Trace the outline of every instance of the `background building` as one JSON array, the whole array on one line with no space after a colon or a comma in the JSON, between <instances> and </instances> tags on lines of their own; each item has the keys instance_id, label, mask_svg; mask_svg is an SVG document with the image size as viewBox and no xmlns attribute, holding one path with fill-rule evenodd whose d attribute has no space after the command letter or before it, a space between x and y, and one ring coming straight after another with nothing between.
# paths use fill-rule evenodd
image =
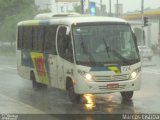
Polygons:
<instances>
[{"instance_id":1,"label":"background building","mask_svg":"<svg viewBox=\"0 0 160 120\"><path fill-rule=\"evenodd\" d=\"M141 12L139 11L131 12L124 15L123 18L129 21L130 21L131 24L134 30L136 30L135 33L137 33L138 43L140 44L144 41L144 45L146 45L150 47L154 45L158 45L160 40L160 8L156 8L158 9L148 9L144 10L144 17L147 17L148 19L148 26L143 27L144 33L144 40L141 39L140 30L142 35L142 29L141 31L143 25L143 21L141 16ZM160 48L160 45L159 46Z\"/></svg>"},{"instance_id":2,"label":"background building","mask_svg":"<svg viewBox=\"0 0 160 120\"><path fill-rule=\"evenodd\" d=\"M118 16L119 17L123 15L123 4L116 4L114 5L115 7L115 16Z\"/></svg>"},{"instance_id":3,"label":"background building","mask_svg":"<svg viewBox=\"0 0 160 120\"><path fill-rule=\"evenodd\" d=\"M45 9L50 9L51 11L52 7L52 1L54 0L35 0L35 3L39 8L44 10Z\"/></svg>"}]
</instances>

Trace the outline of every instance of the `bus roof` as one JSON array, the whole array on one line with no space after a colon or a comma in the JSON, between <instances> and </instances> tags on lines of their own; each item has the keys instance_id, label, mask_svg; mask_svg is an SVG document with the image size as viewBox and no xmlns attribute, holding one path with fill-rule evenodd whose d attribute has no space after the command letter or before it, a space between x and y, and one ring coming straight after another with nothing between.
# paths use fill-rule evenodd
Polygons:
<instances>
[{"instance_id":1,"label":"bus roof","mask_svg":"<svg viewBox=\"0 0 160 120\"><path fill-rule=\"evenodd\" d=\"M92 16L70 16L68 17L54 17L49 19L37 20L32 20L22 21L18 23L18 26L25 25L23 26L30 25L37 25L52 24L64 24L70 26L73 24L80 23L89 23L104 22L113 22L122 23L126 23L128 22L124 20L119 18L109 17Z\"/></svg>"}]
</instances>

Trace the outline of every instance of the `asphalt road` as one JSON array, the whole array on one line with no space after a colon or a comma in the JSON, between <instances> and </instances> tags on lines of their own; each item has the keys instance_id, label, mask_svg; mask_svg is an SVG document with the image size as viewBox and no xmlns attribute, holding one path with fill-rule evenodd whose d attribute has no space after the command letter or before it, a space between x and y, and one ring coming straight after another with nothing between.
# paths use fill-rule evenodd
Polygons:
<instances>
[{"instance_id":1,"label":"asphalt road","mask_svg":"<svg viewBox=\"0 0 160 120\"><path fill-rule=\"evenodd\" d=\"M160 113L160 101L159 103L160 95L159 93L160 89L160 58L157 56L154 57L152 61L143 61L142 77L142 81L141 90L135 92L132 100L128 102L122 101L119 93L95 95L95 101L94 105L90 106L86 104L75 104L71 103L65 91L60 90L53 88L48 88L47 90L39 91L34 91L32 88L31 81L23 79L17 75L16 66L16 59L13 57L2 57L1 55L0 60L0 113L5 114L9 113L12 114L35 114L31 116L28 115L27 117L36 117L37 114L44 114L40 118L44 120L45 114L52 114L46 117L57 119L62 119L66 118L66 115L73 114L71 115L77 114L75 115L86 114L130 114L135 113L133 114L146 113ZM83 119L90 120L94 120L88 116ZM76 116L71 116L78 120L80 120L80 115L77 119Z\"/></svg>"}]
</instances>

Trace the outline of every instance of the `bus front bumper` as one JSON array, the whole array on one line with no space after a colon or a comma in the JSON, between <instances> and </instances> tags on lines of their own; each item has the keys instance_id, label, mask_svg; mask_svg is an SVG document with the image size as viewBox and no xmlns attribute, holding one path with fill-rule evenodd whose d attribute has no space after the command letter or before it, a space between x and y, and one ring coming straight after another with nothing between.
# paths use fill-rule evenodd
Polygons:
<instances>
[{"instance_id":1,"label":"bus front bumper","mask_svg":"<svg viewBox=\"0 0 160 120\"><path fill-rule=\"evenodd\" d=\"M80 94L87 94L91 93L90 94L111 93L116 92L131 91L135 91L140 89L140 77L136 78L138 79L132 80L121 81L109 82L90 82L84 81L86 82L81 82L81 84L75 85L75 93Z\"/></svg>"}]
</instances>

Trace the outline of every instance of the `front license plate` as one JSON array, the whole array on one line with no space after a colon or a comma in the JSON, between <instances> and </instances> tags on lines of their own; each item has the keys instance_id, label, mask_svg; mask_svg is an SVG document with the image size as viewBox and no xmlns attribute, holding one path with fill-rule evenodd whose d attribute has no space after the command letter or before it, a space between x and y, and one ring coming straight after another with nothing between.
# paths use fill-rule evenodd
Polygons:
<instances>
[{"instance_id":1,"label":"front license plate","mask_svg":"<svg viewBox=\"0 0 160 120\"><path fill-rule=\"evenodd\" d=\"M107 84L107 87L108 89L119 88L119 84Z\"/></svg>"}]
</instances>

